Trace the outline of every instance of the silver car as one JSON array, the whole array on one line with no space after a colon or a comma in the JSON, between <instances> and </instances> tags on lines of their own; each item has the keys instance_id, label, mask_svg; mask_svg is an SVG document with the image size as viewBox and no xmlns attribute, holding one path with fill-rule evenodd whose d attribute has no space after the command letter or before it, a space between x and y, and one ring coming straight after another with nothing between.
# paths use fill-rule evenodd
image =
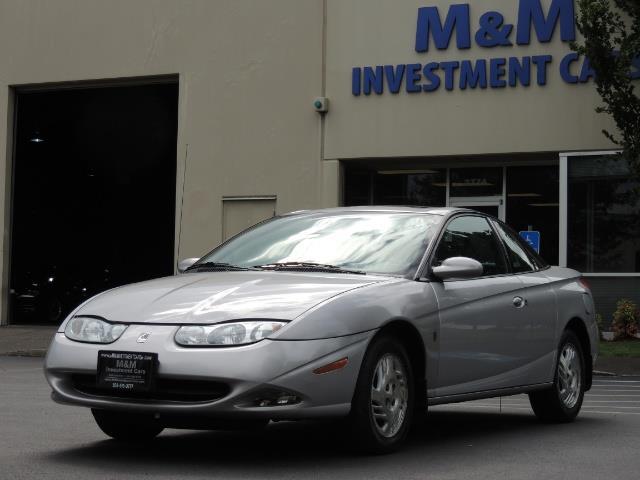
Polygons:
<instances>
[{"instance_id":1,"label":"silver car","mask_svg":"<svg viewBox=\"0 0 640 480\"><path fill-rule=\"evenodd\" d=\"M591 384L598 335L591 292L577 271L548 265L506 225L496 219L471 210L450 208L360 207L295 212L270 219L244 231L201 258L181 261L178 275L116 288L95 296L74 310L58 329L47 354L45 370L54 401L91 408L98 426L114 439L131 441L153 438L165 428L219 428L266 425L269 421L344 417L360 448L375 452L392 451L405 439L414 417L433 405L528 392L534 413L544 421L573 421Z\"/></svg>"}]
</instances>

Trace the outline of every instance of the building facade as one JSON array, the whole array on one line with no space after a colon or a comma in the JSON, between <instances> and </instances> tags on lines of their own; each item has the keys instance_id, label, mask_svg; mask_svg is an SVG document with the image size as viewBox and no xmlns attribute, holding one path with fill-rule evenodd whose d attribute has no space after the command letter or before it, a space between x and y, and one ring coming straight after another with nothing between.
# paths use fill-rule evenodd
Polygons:
<instances>
[{"instance_id":1,"label":"building facade","mask_svg":"<svg viewBox=\"0 0 640 480\"><path fill-rule=\"evenodd\" d=\"M568 43L577 38L574 0L481 0L464 4L441 0L284 0L146 1L136 2L4 0L0 6L0 149L4 154L2 266L2 323L16 322L20 302L43 293L18 293L18 273L25 269L22 258L39 258L26 239L42 242L72 236L95 250L110 249L111 259L146 249L117 228L82 230L90 217L126 215L132 205L145 205L138 218L161 203L172 218L150 222L171 225L161 261L174 266L177 259L204 254L222 240L260 219L288 211L341 205L398 204L469 207L491 213L523 233L550 263L577 268L589 276L605 324L619 298L640 299L640 200L626 161L619 157L601 130L615 130L609 118L594 111L600 103L588 61L572 52ZM53 164L82 185L88 180L72 174L90 155L97 159L104 148L82 147L82 153L67 154L77 143L68 131L38 126L74 122L58 118L67 102L88 115L83 125L100 125L125 144L119 147L126 164L142 173L127 180L159 195L149 206L134 194L127 200L95 207L41 230L27 199L34 198L44 166L27 178L27 164ZM174 140L163 147L171 165L162 171L172 180L161 201L153 159L136 165L149 149L135 143L145 136L131 126L118 130L138 99L132 87L174 86L173 103L143 123L151 127L165 114L175 121ZM113 168L99 188L118 193L123 167ZM120 275L120 282L143 278L148 268L140 264L135 275ZM55 153L37 153L57 135L61 139ZM73 253L57 250L56 273ZM315 98L327 98L327 112L316 112ZM46 304L57 322L57 300ZM113 99L95 100L107 91L113 92ZM118 151L100 161L110 166ZM102 271L119 268L105 260ZM50 194L77 188L72 184ZM73 93L90 91L87 99ZM640 67L629 74L640 78ZM161 232L147 242L158 242Z\"/></svg>"}]
</instances>

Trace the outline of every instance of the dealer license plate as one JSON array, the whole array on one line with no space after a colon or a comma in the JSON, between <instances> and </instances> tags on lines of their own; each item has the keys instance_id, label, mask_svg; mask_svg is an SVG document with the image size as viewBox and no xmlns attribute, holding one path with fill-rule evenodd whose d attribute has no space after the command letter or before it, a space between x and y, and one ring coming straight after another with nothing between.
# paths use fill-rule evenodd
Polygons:
<instances>
[{"instance_id":1,"label":"dealer license plate","mask_svg":"<svg viewBox=\"0 0 640 480\"><path fill-rule=\"evenodd\" d=\"M158 353L131 352L115 351L98 351L97 386L102 389L123 392L147 392L153 388L158 361Z\"/></svg>"}]
</instances>

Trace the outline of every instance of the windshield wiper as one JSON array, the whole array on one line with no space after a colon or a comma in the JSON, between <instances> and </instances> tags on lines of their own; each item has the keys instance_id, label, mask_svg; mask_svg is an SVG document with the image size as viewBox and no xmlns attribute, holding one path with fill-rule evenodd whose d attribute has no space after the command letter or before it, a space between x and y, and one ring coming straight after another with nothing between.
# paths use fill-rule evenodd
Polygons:
<instances>
[{"instance_id":1,"label":"windshield wiper","mask_svg":"<svg viewBox=\"0 0 640 480\"><path fill-rule=\"evenodd\" d=\"M341 273L366 275L366 272L358 270L346 269L339 266L327 264L323 264L311 262L277 262L263 265L255 265L254 268L277 271L290 270L294 271L315 272Z\"/></svg>"},{"instance_id":2,"label":"windshield wiper","mask_svg":"<svg viewBox=\"0 0 640 480\"><path fill-rule=\"evenodd\" d=\"M212 262L202 262L204 263L195 264L187 268L185 271L243 271L256 270L255 268L249 267L245 267L234 265L228 263Z\"/></svg>"}]
</instances>

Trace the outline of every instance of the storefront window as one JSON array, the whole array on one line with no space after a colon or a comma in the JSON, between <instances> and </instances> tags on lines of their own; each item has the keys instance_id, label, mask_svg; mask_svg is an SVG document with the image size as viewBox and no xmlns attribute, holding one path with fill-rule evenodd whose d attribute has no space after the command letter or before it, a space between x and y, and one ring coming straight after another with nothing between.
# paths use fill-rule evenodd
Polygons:
<instances>
[{"instance_id":1,"label":"storefront window","mask_svg":"<svg viewBox=\"0 0 640 480\"><path fill-rule=\"evenodd\" d=\"M371 174L367 171L360 171L348 169L345 169L344 182L344 202L345 206L357 206L370 205L372 197L371 186Z\"/></svg>"},{"instance_id":2,"label":"storefront window","mask_svg":"<svg viewBox=\"0 0 640 480\"><path fill-rule=\"evenodd\" d=\"M506 223L518 232L531 230L540 232L540 248L538 253L550 264L557 265L559 258L558 240L559 236L559 167L555 165L542 165L538 166L519 166L507 168Z\"/></svg>"},{"instance_id":3,"label":"storefront window","mask_svg":"<svg viewBox=\"0 0 640 480\"><path fill-rule=\"evenodd\" d=\"M616 155L570 157L568 161L568 186L567 265L583 272L606 273L640 273L640 182L631 178L628 162L622 157Z\"/></svg>"},{"instance_id":4,"label":"storefront window","mask_svg":"<svg viewBox=\"0 0 640 480\"><path fill-rule=\"evenodd\" d=\"M345 169L345 191L344 204L348 206L369 205L401 205L432 206L437 207L446 205L446 169L407 170L406 172L389 170L363 171Z\"/></svg>"}]
</instances>

